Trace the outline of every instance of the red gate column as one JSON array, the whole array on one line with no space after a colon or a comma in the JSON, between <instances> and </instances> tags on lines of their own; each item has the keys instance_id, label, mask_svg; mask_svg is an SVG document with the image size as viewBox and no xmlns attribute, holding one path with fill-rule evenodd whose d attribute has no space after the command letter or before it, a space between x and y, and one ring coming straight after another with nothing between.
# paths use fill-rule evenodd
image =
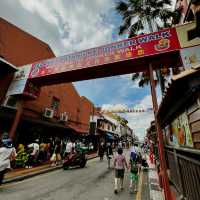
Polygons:
<instances>
[{"instance_id":1,"label":"red gate column","mask_svg":"<svg viewBox=\"0 0 200 200\"><path fill-rule=\"evenodd\" d=\"M21 118L23 111L23 107L22 103L23 105L22 101L23 102L21 99L18 103L17 107L17 111L13 122L11 127L9 131L9 138L14 139L16 132L17 127Z\"/></svg>"},{"instance_id":2,"label":"red gate column","mask_svg":"<svg viewBox=\"0 0 200 200\"><path fill-rule=\"evenodd\" d=\"M166 169L166 162L164 154L163 136L161 127L158 120L156 115L158 110L157 96L156 95L155 84L153 76L153 71L152 64L149 64L150 78L151 91L153 106L155 119L156 131L157 129L158 145L159 157L160 161L161 173L163 186L165 197L166 200L171 200L173 199L172 196L169 184L169 182Z\"/></svg>"}]
</instances>

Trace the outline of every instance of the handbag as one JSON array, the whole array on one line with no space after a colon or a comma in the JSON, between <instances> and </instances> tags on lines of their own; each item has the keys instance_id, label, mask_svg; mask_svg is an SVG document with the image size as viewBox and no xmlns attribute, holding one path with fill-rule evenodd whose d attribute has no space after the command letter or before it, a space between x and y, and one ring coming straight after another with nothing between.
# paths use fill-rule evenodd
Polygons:
<instances>
[{"instance_id":1,"label":"handbag","mask_svg":"<svg viewBox=\"0 0 200 200\"><path fill-rule=\"evenodd\" d=\"M56 155L57 154L53 153L50 159L51 162L52 160L52 162L56 161Z\"/></svg>"}]
</instances>

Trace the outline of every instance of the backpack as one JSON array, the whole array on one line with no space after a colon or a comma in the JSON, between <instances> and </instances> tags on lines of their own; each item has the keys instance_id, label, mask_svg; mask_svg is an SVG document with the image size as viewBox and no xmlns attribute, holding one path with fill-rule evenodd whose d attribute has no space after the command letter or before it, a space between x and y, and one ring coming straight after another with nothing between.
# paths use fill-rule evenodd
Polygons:
<instances>
[{"instance_id":1,"label":"backpack","mask_svg":"<svg viewBox=\"0 0 200 200\"><path fill-rule=\"evenodd\" d=\"M135 161L137 158L137 153L135 152L131 152L130 156L131 160Z\"/></svg>"},{"instance_id":2,"label":"backpack","mask_svg":"<svg viewBox=\"0 0 200 200\"><path fill-rule=\"evenodd\" d=\"M138 169L137 162L131 159L130 158L131 169L131 173L138 173Z\"/></svg>"}]
</instances>

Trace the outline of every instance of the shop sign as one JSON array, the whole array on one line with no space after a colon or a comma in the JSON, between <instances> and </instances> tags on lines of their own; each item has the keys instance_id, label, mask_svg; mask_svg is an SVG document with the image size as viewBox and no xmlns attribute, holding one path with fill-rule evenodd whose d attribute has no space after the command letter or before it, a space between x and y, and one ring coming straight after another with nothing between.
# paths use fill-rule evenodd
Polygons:
<instances>
[{"instance_id":1,"label":"shop sign","mask_svg":"<svg viewBox=\"0 0 200 200\"><path fill-rule=\"evenodd\" d=\"M180 146L184 146L193 147L193 143L191 134L189 126L188 118L186 112L184 112L177 118L172 122L171 127L172 125L173 142L176 145Z\"/></svg>"},{"instance_id":2,"label":"shop sign","mask_svg":"<svg viewBox=\"0 0 200 200\"><path fill-rule=\"evenodd\" d=\"M38 97L40 92L40 88L39 88L28 81L28 79L31 69L31 65L26 65L22 67L19 67L17 72L15 72L13 80L10 85L7 93L6 96L15 95L22 95L27 96L34 99Z\"/></svg>"},{"instance_id":3,"label":"shop sign","mask_svg":"<svg viewBox=\"0 0 200 200\"><path fill-rule=\"evenodd\" d=\"M188 39L191 30L193 30L196 26L197 25L193 22L194 23L189 23L179 26L176 27L176 29L177 33L181 48L185 48L194 46L199 45L200 45L200 40L199 38L195 38L191 40L189 40L189 37Z\"/></svg>"},{"instance_id":4,"label":"shop sign","mask_svg":"<svg viewBox=\"0 0 200 200\"><path fill-rule=\"evenodd\" d=\"M200 64L200 44L199 46L195 46L190 48L181 49L181 56L183 64L183 65L187 70L187 68L191 68L193 66Z\"/></svg>"},{"instance_id":5,"label":"shop sign","mask_svg":"<svg viewBox=\"0 0 200 200\"><path fill-rule=\"evenodd\" d=\"M186 112L182 113L179 117L180 128L181 128L184 135L185 141L184 145L186 146L193 147L192 136L190 130L188 119Z\"/></svg>"},{"instance_id":6,"label":"shop sign","mask_svg":"<svg viewBox=\"0 0 200 200\"><path fill-rule=\"evenodd\" d=\"M167 145L171 145L173 142L173 136L171 130L170 125L169 125L165 127L163 131L165 134L165 141Z\"/></svg>"},{"instance_id":7,"label":"shop sign","mask_svg":"<svg viewBox=\"0 0 200 200\"><path fill-rule=\"evenodd\" d=\"M179 135L178 130L179 126L178 123L179 125L178 119L176 119L172 122L171 126L172 132L172 139L173 143L175 146L179 146L178 137L178 133Z\"/></svg>"},{"instance_id":8,"label":"shop sign","mask_svg":"<svg viewBox=\"0 0 200 200\"><path fill-rule=\"evenodd\" d=\"M30 72L29 78L33 78L70 71L96 66L127 60L153 55L176 50L179 50L180 47L175 28L171 28L173 29L168 29L144 35L142 35L132 38L118 42L99 47L86 50L55 58L49 59L39 62L32 64L31 74Z\"/></svg>"},{"instance_id":9,"label":"shop sign","mask_svg":"<svg viewBox=\"0 0 200 200\"><path fill-rule=\"evenodd\" d=\"M19 67L17 72L15 72L13 80L10 85L7 92L6 96L13 95L22 94L24 91L29 75L31 69L31 65L26 65L22 67Z\"/></svg>"}]
</instances>

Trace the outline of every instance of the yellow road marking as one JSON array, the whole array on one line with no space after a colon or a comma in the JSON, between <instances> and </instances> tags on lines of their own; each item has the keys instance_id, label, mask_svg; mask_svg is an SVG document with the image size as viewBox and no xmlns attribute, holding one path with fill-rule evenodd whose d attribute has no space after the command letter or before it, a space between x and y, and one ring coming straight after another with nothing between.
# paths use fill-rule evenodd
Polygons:
<instances>
[{"instance_id":1,"label":"yellow road marking","mask_svg":"<svg viewBox=\"0 0 200 200\"><path fill-rule=\"evenodd\" d=\"M139 181L138 190L136 197L136 200L141 200L142 187L143 183L143 170L141 170Z\"/></svg>"}]
</instances>

